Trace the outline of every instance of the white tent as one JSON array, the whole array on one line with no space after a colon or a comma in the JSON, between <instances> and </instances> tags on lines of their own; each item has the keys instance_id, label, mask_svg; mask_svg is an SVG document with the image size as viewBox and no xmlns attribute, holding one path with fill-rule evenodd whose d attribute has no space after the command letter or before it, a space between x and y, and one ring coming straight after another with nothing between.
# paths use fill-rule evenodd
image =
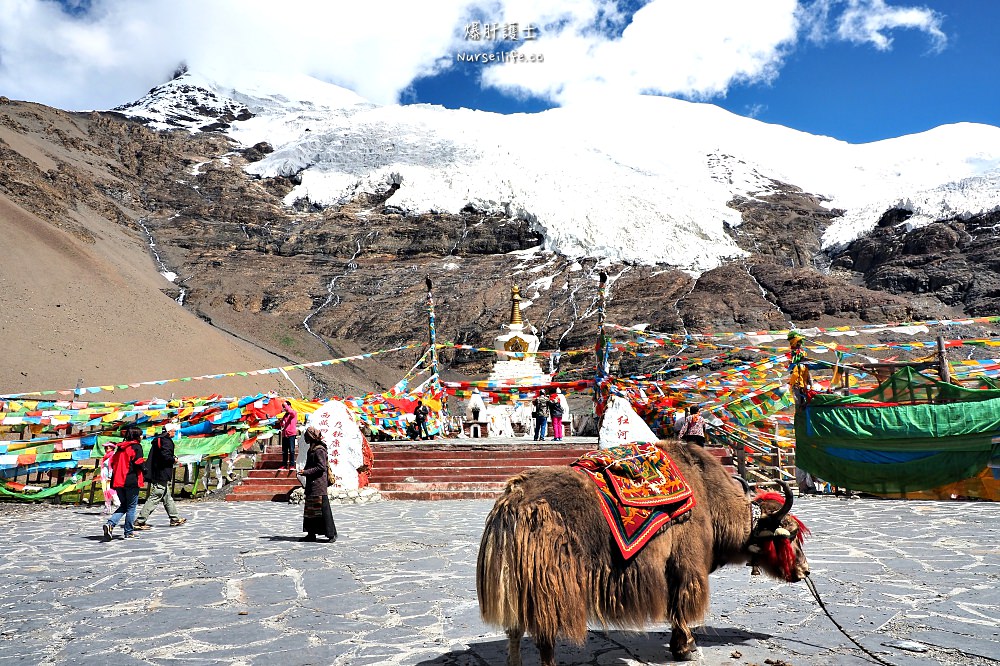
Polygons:
<instances>
[{"instance_id":1,"label":"white tent","mask_svg":"<svg viewBox=\"0 0 1000 666\"><path fill-rule=\"evenodd\" d=\"M627 444L657 442L660 438L655 435L643 420L632 408L628 400L621 397L612 395L609 400L602 418L599 434L599 448L604 449Z\"/></svg>"}]
</instances>

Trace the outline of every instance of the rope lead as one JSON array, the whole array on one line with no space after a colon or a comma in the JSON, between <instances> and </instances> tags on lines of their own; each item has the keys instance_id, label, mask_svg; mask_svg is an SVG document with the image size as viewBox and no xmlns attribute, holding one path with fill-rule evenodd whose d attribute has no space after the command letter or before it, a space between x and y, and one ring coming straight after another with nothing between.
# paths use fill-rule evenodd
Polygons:
<instances>
[{"instance_id":1,"label":"rope lead","mask_svg":"<svg viewBox=\"0 0 1000 666\"><path fill-rule=\"evenodd\" d=\"M876 661L876 662L885 666L895 666L895 665L882 659L863 646L851 636L847 632L833 617L826 607L813 583L811 578L805 577L805 583L822 610L839 630L846 637L862 651Z\"/></svg>"}]
</instances>

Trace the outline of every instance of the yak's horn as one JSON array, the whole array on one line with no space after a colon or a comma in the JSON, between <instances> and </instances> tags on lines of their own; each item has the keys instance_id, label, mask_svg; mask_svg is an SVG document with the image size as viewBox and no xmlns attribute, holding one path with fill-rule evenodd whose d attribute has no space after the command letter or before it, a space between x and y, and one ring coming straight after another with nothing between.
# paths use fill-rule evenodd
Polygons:
<instances>
[{"instance_id":1,"label":"yak's horn","mask_svg":"<svg viewBox=\"0 0 1000 666\"><path fill-rule=\"evenodd\" d=\"M776 513L771 516L771 519L779 523L789 512L791 510L793 502L793 495L787 483L782 480L778 480L778 483L781 487L785 496L785 501L783 505Z\"/></svg>"},{"instance_id":2,"label":"yak's horn","mask_svg":"<svg viewBox=\"0 0 1000 666\"><path fill-rule=\"evenodd\" d=\"M774 537L783 537L787 538L791 536L791 533L786 529L782 527L778 527L774 532Z\"/></svg>"},{"instance_id":3,"label":"yak's horn","mask_svg":"<svg viewBox=\"0 0 1000 666\"><path fill-rule=\"evenodd\" d=\"M751 495L751 490L750 485L747 480L737 474L735 474L731 477L736 481L743 487L745 495Z\"/></svg>"}]
</instances>

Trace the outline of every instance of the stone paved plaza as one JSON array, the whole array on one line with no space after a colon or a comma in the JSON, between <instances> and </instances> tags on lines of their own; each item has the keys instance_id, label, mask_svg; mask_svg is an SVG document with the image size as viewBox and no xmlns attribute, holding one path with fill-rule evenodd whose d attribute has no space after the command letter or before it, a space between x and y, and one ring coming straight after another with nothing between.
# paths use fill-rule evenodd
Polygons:
<instances>
[{"instance_id":1,"label":"stone paved plaza","mask_svg":"<svg viewBox=\"0 0 1000 666\"><path fill-rule=\"evenodd\" d=\"M341 538L335 543L300 543L301 507L272 503L208 502L180 503L189 524L171 529L161 508L150 518L154 528L135 540L103 542L98 508L0 504L3 586L0 617L0 664L179 664L190 665L407 664L425 666L504 664L506 639L479 619L474 578L476 552L489 501L394 502L334 507ZM830 612L860 643L890 664L1000 664L1000 504L889 501L809 496L798 500L794 510L814 532L806 544L814 581ZM849 665L875 663L850 643L820 610L804 584L784 584L750 574L742 565L714 573L711 610L696 633L703 664ZM643 634L593 629L584 647L559 645L559 663L601 666L668 663L669 627L658 626ZM525 665L538 665L538 653L528 638L522 644Z\"/></svg>"}]
</instances>

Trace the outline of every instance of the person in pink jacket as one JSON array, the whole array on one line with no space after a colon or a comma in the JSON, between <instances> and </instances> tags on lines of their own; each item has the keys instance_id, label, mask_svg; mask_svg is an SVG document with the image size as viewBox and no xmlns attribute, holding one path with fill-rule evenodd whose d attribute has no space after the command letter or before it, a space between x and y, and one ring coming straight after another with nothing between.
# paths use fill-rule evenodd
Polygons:
<instances>
[{"instance_id":1,"label":"person in pink jacket","mask_svg":"<svg viewBox=\"0 0 1000 666\"><path fill-rule=\"evenodd\" d=\"M295 469L295 448L298 429L298 424L297 413L287 400L283 402L284 413L278 424L281 441L282 453L282 464L280 470Z\"/></svg>"}]
</instances>

